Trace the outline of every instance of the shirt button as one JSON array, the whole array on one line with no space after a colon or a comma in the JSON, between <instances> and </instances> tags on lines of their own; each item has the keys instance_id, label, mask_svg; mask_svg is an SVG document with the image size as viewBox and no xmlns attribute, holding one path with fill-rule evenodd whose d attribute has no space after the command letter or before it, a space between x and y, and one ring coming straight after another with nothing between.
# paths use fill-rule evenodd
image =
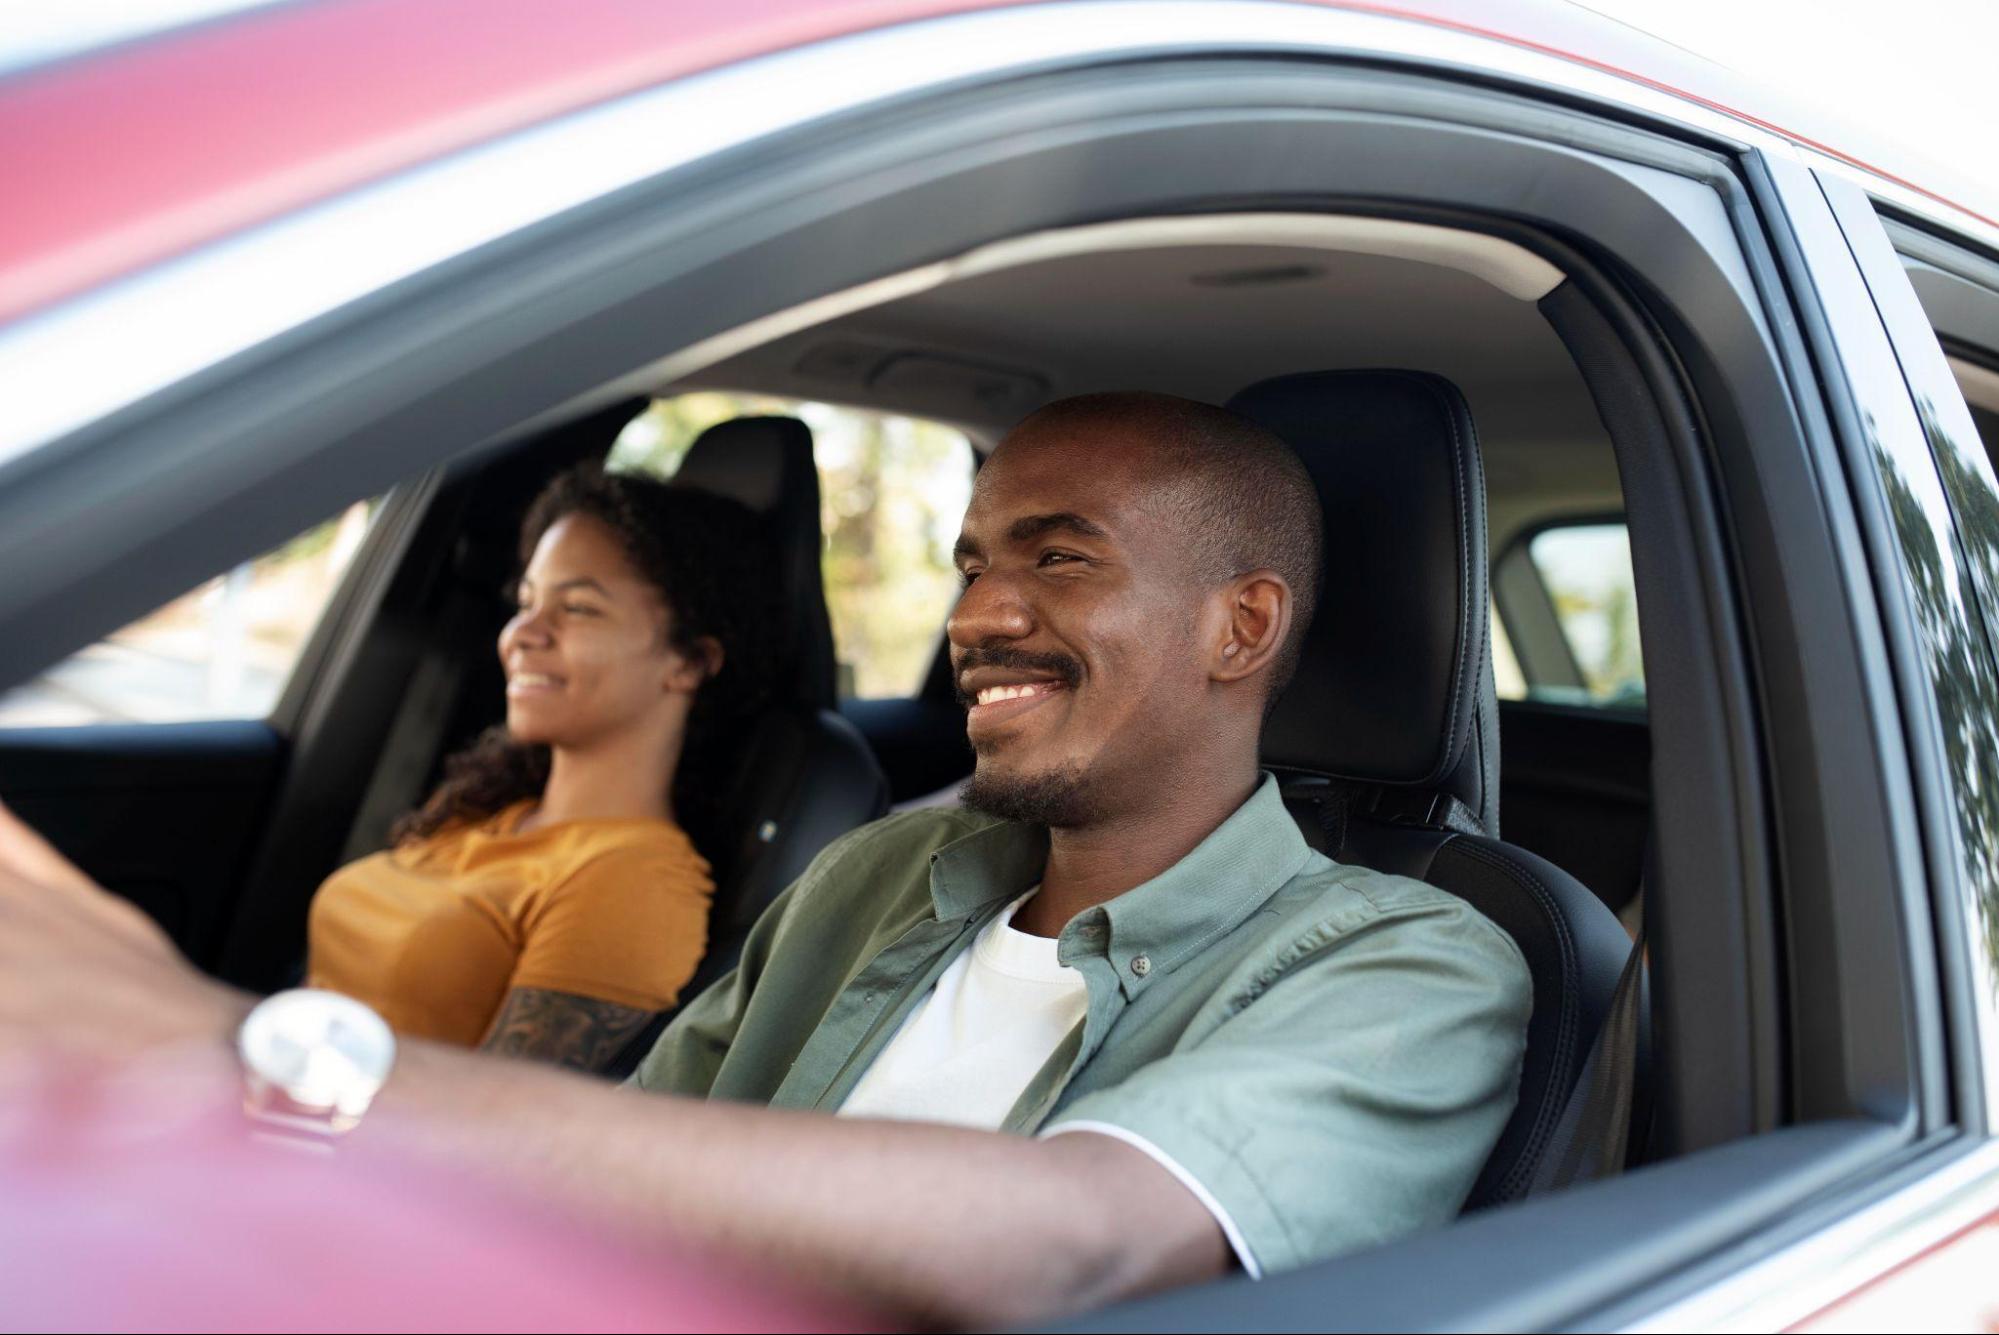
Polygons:
<instances>
[{"instance_id":1,"label":"shirt button","mask_svg":"<svg viewBox=\"0 0 1999 1335\"><path fill-rule=\"evenodd\" d=\"M1135 976L1142 977L1149 973L1151 966L1151 962L1147 954L1139 954L1130 961L1130 969Z\"/></svg>"}]
</instances>

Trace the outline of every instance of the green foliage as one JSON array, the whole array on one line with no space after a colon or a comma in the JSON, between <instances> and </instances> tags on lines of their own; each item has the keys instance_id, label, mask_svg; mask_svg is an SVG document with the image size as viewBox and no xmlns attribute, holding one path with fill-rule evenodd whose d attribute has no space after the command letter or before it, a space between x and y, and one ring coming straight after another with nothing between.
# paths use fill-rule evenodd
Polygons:
<instances>
[{"instance_id":1,"label":"green foliage","mask_svg":"<svg viewBox=\"0 0 1999 1335\"><path fill-rule=\"evenodd\" d=\"M1999 493L1979 439L1956 439L1927 399L1917 405L1936 471L1932 473L1918 460L1901 461L1880 438L1871 417L1864 423L1888 499L1935 700L1946 763L1957 789L1955 805L1965 885L1981 920L1986 969L1999 968L1999 671L1995 671L1994 644L1979 605L1992 608L1999 597ZM1946 493L1956 517L1945 506Z\"/></svg>"},{"instance_id":2,"label":"green foliage","mask_svg":"<svg viewBox=\"0 0 1999 1335\"><path fill-rule=\"evenodd\" d=\"M1528 552L1550 595L1558 621L1581 674L1589 701L1642 708L1645 700L1643 663L1627 531L1622 524L1596 524L1548 529L1534 538Z\"/></svg>"}]
</instances>

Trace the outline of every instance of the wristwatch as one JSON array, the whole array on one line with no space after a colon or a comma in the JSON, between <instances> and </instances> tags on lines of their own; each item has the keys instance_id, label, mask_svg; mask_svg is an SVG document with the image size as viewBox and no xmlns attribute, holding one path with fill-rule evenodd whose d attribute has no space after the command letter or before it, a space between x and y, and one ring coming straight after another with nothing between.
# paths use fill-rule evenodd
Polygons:
<instances>
[{"instance_id":1,"label":"wristwatch","mask_svg":"<svg viewBox=\"0 0 1999 1335\"><path fill-rule=\"evenodd\" d=\"M237 1034L237 1047L245 1078L244 1108L260 1137L327 1148L357 1124L385 1082L395 1059L395 1037L386 1022L371 1007L343 994L317 989L293 989L270 996L249 1011Z\"/></svg>"}]
</instances>

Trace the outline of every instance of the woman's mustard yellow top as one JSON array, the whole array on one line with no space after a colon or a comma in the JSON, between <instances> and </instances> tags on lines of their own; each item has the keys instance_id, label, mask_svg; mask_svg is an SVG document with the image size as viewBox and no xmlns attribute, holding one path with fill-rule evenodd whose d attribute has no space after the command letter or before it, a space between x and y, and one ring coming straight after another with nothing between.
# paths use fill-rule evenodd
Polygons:
<instances>
[{"instance_id":1,"label":"woman's mustard yellow top","mask_svg":"<svg viewBox=\"0 0 1999 1335\"><path fill-rule=\"evenodd\" d=\"M476 825L459 825L342 867L324 883L310 907L308 984L351 995L377 1009L397 1032L470 1046L480 1043L511 987L549 989L652 1011L672 1006L703 955L713 886L708 867L682 830L665 820L573 820L515 833L533 803L523 801Z\"/></svg>"}]
</instances>

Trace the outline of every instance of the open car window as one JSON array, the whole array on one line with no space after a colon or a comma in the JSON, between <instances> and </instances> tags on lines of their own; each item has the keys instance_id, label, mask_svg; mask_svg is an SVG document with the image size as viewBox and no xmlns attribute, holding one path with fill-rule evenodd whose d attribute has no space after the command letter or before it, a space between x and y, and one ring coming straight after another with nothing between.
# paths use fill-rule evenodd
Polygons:
<instances>
[{"instance_id":1,"label":"open car window","mask_svg":"<svg viewBox=\"0 0 1999 1335\"><path fill-rule=\"evenodd\" d=\"M269 715L318 622L366 535L380 500L355 503L271 551L236 566L61 661L37 677L0 696L0 728L36 728L135 723L164 724L222 720L259 720Z\"/></svg>"}]
</instances>

